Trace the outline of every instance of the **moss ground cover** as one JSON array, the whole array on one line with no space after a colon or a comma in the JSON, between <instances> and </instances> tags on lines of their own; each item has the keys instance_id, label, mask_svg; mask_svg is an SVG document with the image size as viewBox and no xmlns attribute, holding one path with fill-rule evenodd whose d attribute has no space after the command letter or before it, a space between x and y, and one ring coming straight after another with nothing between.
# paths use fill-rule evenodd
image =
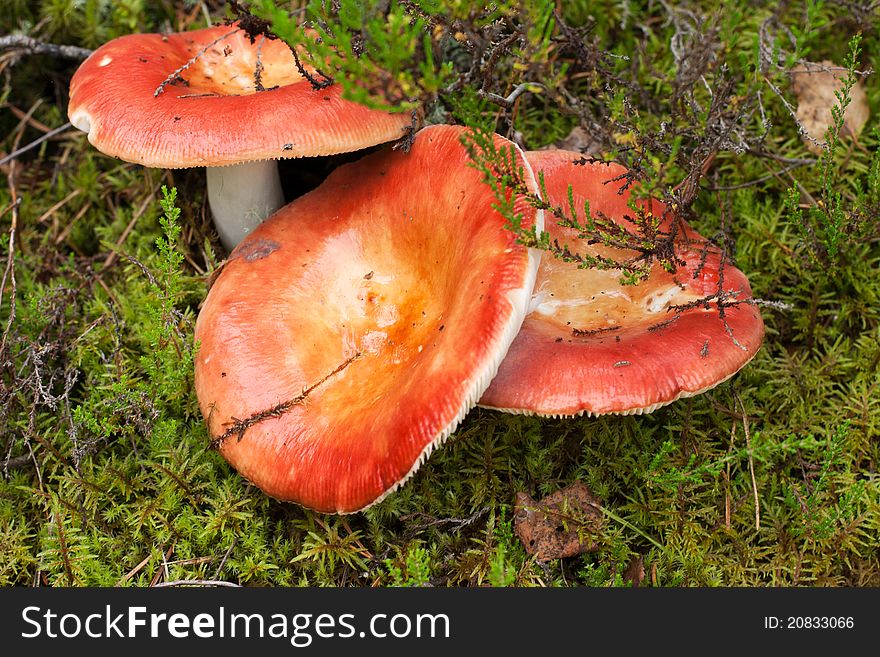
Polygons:
<instances>
[{"instance_id":1,"label":"moss ground cover","mask_svg":"<svg viewBox=\"0 0 880 657\"><path fill-rule=\"evenodd\" d=\"M35 142L66 121L67 84L79 61L77 52L0 42L0 157L6 182L0 189L0 295L0 585L147 585L193 579L260 585L384 586L388 585L631 586L632 563L643 566L645 586L737 585L880 586L880 478L880 123L880 86L869 69L880 53L880 16L870 3L830 2L788 3L756 8L747 2L637 2L497 3L491 13L472 2L341 3L335 14L313 2L294 16L323 22L331 50L314 56L352 55L329 71L358 100L375 103L380 87L400 106L415 98L428 122L454 122L501 134L532 150L558 143L578 128L590 136L583 149L630 166L645 189L677 205L696 229L723 245L759 296L768 334L758 356L727 384L645 415L540 419L477 409L402 489L360 515L330 517L269 499L243 479L212 449L192 390L193 324L210 278L226 255L212 228L201 172L146 169L101 155L73 128ZM214 2L0 1L0 35L26 35L47 44L92 48L129 32L196 29L240 10ZM606 521L587 527L597 551L542 563L527 554L513 531L513 502L518 491L538 498L581 480L601 499ZM802 140L786 71L800 60L838 62L851 84L863 83L872 117L857 138L842 133L836 115L818 156ZM295 38L287 7L264 1L250 8L284 38ZM332 162L286 162L319 182ZM850 101L844 85L839 107Z\"/></svg>"}]
</instances>

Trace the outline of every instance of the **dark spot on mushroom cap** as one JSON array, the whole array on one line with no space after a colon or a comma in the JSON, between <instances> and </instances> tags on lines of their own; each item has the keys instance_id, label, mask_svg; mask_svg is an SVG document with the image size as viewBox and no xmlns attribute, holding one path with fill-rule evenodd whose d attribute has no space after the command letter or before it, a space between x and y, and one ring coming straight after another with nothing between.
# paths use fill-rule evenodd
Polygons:
<instances>
[{"instance_id":1,"label":"dark spot on mushroom cap","mask_svg":"<svg viewBox=\"0 0 880 657\"><path fill-rule=\"evenodd\" d=\"M246 262L253 262L265 258L275 251L280 248L280 244L274 241L265 239L256 239L258 240L248 241L243 243L235 250L234 257L240 257Z\"/></svg>"}]
</instances>

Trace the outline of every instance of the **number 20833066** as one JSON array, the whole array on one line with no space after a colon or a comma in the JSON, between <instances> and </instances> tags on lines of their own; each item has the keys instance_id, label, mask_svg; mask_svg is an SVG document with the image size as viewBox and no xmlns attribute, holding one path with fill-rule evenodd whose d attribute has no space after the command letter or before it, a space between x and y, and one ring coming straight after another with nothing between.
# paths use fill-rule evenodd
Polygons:
<instances>
[{"instance_id":1,"label":"number 20833066","mask_svg":"<svg viewBox=\"0 0 880 657\"><path fill-rule=\"evenodd\" d=\"M852 629L855 625L853 616L764 616L764 629Z\"/></svg>"}]
</instances>

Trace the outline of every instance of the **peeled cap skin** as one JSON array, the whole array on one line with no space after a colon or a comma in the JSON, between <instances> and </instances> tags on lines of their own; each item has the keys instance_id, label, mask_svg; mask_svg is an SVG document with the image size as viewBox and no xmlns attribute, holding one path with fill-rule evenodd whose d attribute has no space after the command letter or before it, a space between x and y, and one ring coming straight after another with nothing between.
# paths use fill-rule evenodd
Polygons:
<instances>
[{"instance_id":1,"label":"peeled cap skin","mask_svg":"<svg viewBox=\"0 0 880 657\"><path fill-rule=\"evenodd\" d=\"M342 99L339 84L316 91L299 73L287 44L258 36L252 45L244 31L228 24L177 34L136 34L120 37L101 46L82 63L71 80L68 114L73 125L88 133L89 141L104 154L150 167L175 168L230 165L255 160L327 155L353 151L400 138L410 123L410 116L376 111ZM257 92L255 77L258 55L262 67L261 84L266 90ZM170 83L164 84L180 67L185 67Z\"/></svg>"},{"instance_id":2,"label":"peeled cap skin","mask_svg":"<svg viewBox=\"0 0 880 657\"><path fill-rule=\"evenodd\" d=\"M358 511L382 499L410 476L437 445L449 435L488 386L526 314L538 264L538 254L519 245L494 206L495 197L472 166L460 141L462 128L435 125L418 132L409 154L388 148L336 169L321 186L279 210L239 244L212 286L197 321L196 391L213 440L224 457L244 476L272 497L296 502L317 511L343 513ZM517 199L524 226L543 226L543 214ZM527 162L519 155L530 189L537 189Z\"/></svg>"},{"instance_id":3,"label":"peeled cap skin","mask_svg":"<svg viewBox=\"0 0 880 657\"><path fill-rule=\"evenodd\" d=\"M655 262L647 279L633 287L619 284L620 270L580 269L547 253L543 254L529 314L488 390L480 400L479 406L515 413L555 416L648 413L681 397L698 394L728 379L753 357L761 344L764 326L756 305L745 302L724 306L724 321L715 302L674 313L670 305L685 305L718 292L721 255L713 246L703 256L707 241L681 221L684 239L676 241L676 256L685 262L671 275ZM611 180L626 172L620 165L585 161L581 154L565 151L540 151L525 154L536 174L543 169L549 203L568 209L568 185L572 185L575 207L580 211L588 199L593 217L601 213L634 231L634 225L623 218L635 214L627 205L630 193L617 194L624 182ZM572 229L559 227L554 216L547 212L545 230L575 251L615 257L619 262L635 253L582 243ZM737 295L726 299L725 304L752 299L748 281L740 270L725 262L723 269L723 291ZM666 208L657 201L650 201L650 211L661 217ZM659 228L668 232L671 222L668 214ZM648 210L648 200L641 207Z\"/></svg>"}]
</instances>

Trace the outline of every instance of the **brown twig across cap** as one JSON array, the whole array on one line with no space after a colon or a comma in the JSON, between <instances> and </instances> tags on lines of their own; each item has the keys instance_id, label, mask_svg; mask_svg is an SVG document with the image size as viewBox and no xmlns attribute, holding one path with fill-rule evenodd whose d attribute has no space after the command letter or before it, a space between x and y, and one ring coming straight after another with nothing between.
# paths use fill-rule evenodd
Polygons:
<instances>
[{"instance_id":1,"label":"brown twig across cap","mask_svg":"<svg viewBox=\"0 0 880 657\"><path fill-rule=\"evenodd\" d=\"M201 346L195 362L196 390L211 434L224 457L267 494L325 512L353 512L374 504L406 480L459 423L489 384L525 316L538 265L537 254L519 244L496 208L494 193L472 166L460 140L464 128L436 125L418 132L409 153L388 148L336 169L321 186L281 209L249 235L234 251L209 293L197 321L196 338ZM520 198L515 204L525 227L543 224L543 213ZM538 188L521 153L517 157L533 192ZM511 144L497 136L499 146Z\"/></svg>"}]
</instances>

